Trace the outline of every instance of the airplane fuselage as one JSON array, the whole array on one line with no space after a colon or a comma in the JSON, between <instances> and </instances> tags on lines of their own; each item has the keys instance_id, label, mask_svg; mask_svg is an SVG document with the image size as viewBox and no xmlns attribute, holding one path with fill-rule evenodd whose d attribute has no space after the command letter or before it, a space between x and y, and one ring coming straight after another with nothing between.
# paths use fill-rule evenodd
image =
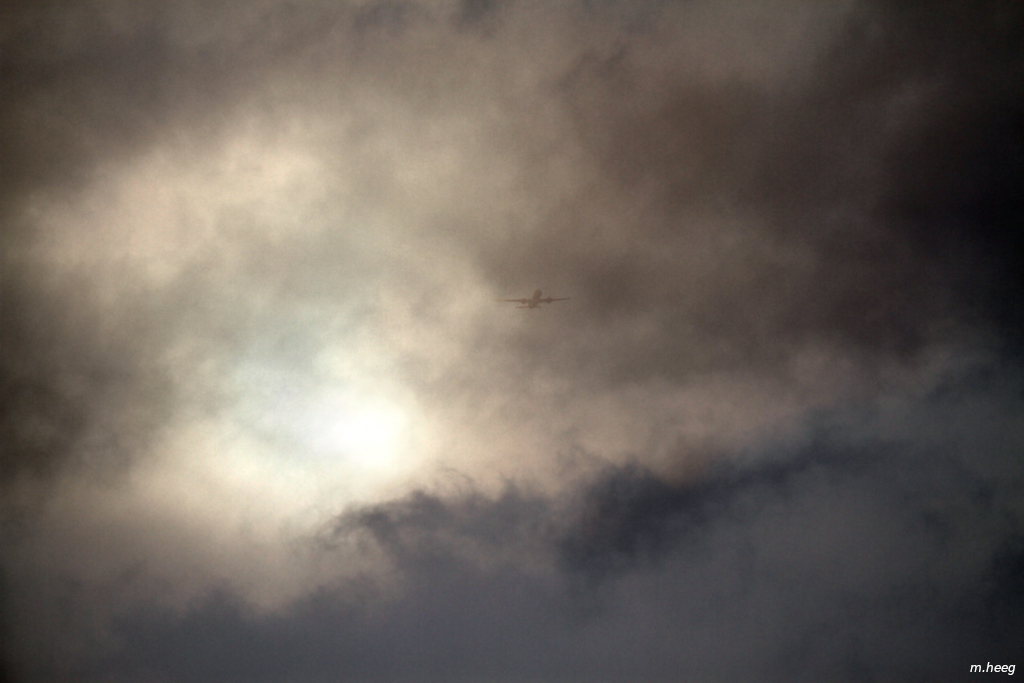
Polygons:
<instances>
[{"instance_id":1,"label":"airplane fuselage","mask_svg":"<svg viewBox=\"0 0 1024 683\"><path fill-rule=\"evenodd\" d=\"M521 304L515 308L526 308L533 309L538 308L542 304L549 304L556 301L566 300L570 297L560 298L553 298L549 296L545 298L540 297L542 293L540 289L536 290L531 298L498 300L496 301L513 302Z\"/></svg>"}]
</instances>

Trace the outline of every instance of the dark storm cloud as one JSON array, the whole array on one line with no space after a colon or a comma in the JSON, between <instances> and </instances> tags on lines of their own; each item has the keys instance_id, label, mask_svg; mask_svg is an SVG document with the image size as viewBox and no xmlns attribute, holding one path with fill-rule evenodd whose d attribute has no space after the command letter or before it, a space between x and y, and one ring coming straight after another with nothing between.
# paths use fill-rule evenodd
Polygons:
<instances>
[{"instance_id":1,"label":"dark storm cloud","mask_svg":"<svg viewBox=\"0 0 1024 683\"><path fill-rule=\"evenodd\" d=\"M470 0L454 3L87 5L6 3L2 22L0 217L3 221L2 381L4 641L16 680L898 680L956 680L972 662L1011 661L1022 633L1021 307L1022 22L1020 3L584 3L559 7ZM396 413L425 433L391 464L356 427ZM491 299L527 295L536 288L572 299L539 311L502 310ZM371 444L365 472L345 459L358 439ZM394 410L359 413L376 400Z\"/></svg>"},{"instance_id":2,"label":"dark storm cloud","mask_svg":"<svg viewBox=\"0 0 1024 683\"><path fill-rule=\"evenodd\" d=\"M490 261L497 272L555 273L566 291L583 291L589 317L619 315L632 323L649 316L655 330L639 354L606 345L602 360L624 379L778 363L795 348L808 343L833 343L872 355L907 357L953 333L959 320L995 326L998 335L1017 338L1021 265L1017 257L1021 170L1020 53L1009 38L1021 30L1020 10L1000 4L984 12L958 4L904 11L887 5L858 8L842 27L834 44L782 87L746 74L707 82L666 61L663 72L650 73L635 44L581 61L564 85L583 142L602 171L592 188L546 218L535 242L514 242L510 235ZM605 251L593 208L609 193L628 208L610 230L628 237L624 246Z\"/></svg>"},{"instance_id":3,"label":"dark storm cloud","mask_svg":"<svg viewBox=\"0 0 1024 683\"><path fill-rule=\"evenodd\" d=\"M986 465L1002 461L1011 443L988 444L969 454L960 442L981 426L1002 431L1014 415L983 410L976 391L939 391L928 400L964 415L950 433L925 445L880 437L885 428L877 417L859 425L853 443L834 427L850 416L823 416L819 439L773 463L715 472L696 482L673 486L639 467L614 468L558 502L510 490L494 500L474 495L445 499L421 493L343 515L329 533L354 534L380 546L397 571L395 589L359 582L316 593L274 616L254 616L239 599L220 591L182 617L156 611L129 614L118 627L123 643L99 668L115 677L152 675L200 680L329 680L341 674L356 680L578 680L677 680L681 675L702 680L965 680L972 661L1012 661L1021 631L1021 475L1020 463L995 474Z\"/></svg>"}]
</instances>

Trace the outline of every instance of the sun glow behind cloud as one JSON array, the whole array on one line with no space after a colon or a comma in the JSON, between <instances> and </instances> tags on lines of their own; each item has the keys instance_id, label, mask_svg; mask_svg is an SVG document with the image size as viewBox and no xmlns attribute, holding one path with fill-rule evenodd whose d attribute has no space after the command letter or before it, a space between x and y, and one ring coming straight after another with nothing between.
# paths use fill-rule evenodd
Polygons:
<instances>
[{"instance_id":1,"label":"sun glow behind cloud","mask_svg":"<svg viewBox=\"0 0 1024 683\"><path fill-rule=\"evenodd\" d=\"M396 223L379 199L360 195L353 169L310 146L305 126L270 126L256 114L190 137L167 135L140 155L105 161L71 197L58 199L41 190L26 205L26 219L38 225L43 238L10 256L28 263L56 289L74 289L72 282L88 280L91 288L80 292L90 306L78 313L95 316L106 336L133 322L148 324L167 346L153 361L171 379L164 391L169 418L158 438L129 455L130 502L110 509L110 515L137 515L139 505L172 519L190 519L226 533L250 524L273 536L282 525L315 525L341 505L377 499L412 475L427 452L427 431L412 396L393 375L398 342L381 343L380 326L388 313L368 314L382 298L377 273L392 270L403 256L385 227ZM281 269L276 259L304 259L309 239L322 239L301 276ZM168 310L176 310L188 323L170 330L161 326ZM183 279L192 281L184 296L179 286Z\"/></svg>"},{"instance_id":2,"label":"sun glow behind cloud","mask_svg":"<svg viewBox=\"0 0 1024 683\"><path fill-rule=\"evenodd\" d=\"M364 475L384 477L394 476L408 445L410 424L405 413L396 403L365 389L361 390L267 367L249 365L236 373L237 403L231 418L243 428L279 450L289 452L288 458L298 462L314 461L323 466L333 462Z\"/></svg>"}]
</instances>

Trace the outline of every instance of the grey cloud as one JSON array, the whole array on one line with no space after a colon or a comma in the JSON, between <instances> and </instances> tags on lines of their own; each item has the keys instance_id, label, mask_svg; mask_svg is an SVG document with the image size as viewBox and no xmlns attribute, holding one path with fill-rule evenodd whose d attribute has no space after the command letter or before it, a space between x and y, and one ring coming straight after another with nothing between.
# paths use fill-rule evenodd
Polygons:
<instances>
[{"instance_id":1,"label":"grey cloud","mask_svg":"<svg viewBox=\"0 0 1024 683\"><path fill-rule=\"evenodd\" d=\"M827 435L780 462L711 474L694 483L670 484L637 467L611 469L584 488L554 502L512 490L493 500L473 495L445 499L422 493L342 516L331 533L368 533L399 568L398 590L362 581L312 594L275 616L256 616L230 594L218 593L180 618L158 611L129 613L119 625L122 646L98 670L125 676L151 675L206 680L352 679L461 680L570 680L582 676L599 680L673 680L684 674L704 680L821 680L966 679L970 662L1011 657L1024 624L1013 607L1020 604L1020 470L997 480L972 470L970 453L882 441L866 432L855 446ZM552 562L538 566L522 558L535 557L541 548Z\"/></svg>"},{"instance_id":2,"label":"grey cloud","mask_svg":"<svg viewBox=\"0 0 1024 683\"><path fill-rule=\"evenodd\" d=\"M709 85L678 80L635 86L630 97L613 97L639 79L627 56L614 61L613 75L594 69L590 87L608 94L582 100L603 102L602 108L577 107L586 139L613 182L594 191L621 192L620 201L637 205L619 229L631 236L625 248L566 261L575 288L587 292L595 312L657 311L665 351L653 357L613 352L660 373L689 357L680 374L702 367L692 356L675 352L684 339L697 337L696 347L734 347L710 363L778 362L778 353L819 337L882 354L912 355L942 335L948 320L974 316L979 297L991 296L992 281L969 274L978 267L1006 272L999 287L1011 285L1016 266L1010 251L971 253L987 237L1009 248L1017 193L1005 176L1020 174L991 166L999 156L985 153L992 134L1013 145L1003 122L1011 108L1012 86L1003 81L964 95L961 74L994 68L997 80L1014 71L995 66L1004 62L1019 64L1019 54L1000 52L979 59L975 46L999 42L1004 25L984 26L968 40L944 42L945 30L926 20L908 27L910 20L871 13L850 19L846 37L807 71L807 87L778 93L741 80ZM513 268L527 267L535 257L553 271L561 255L580 253L575 245L600 239L586 223L588 195L569 210L553 216L539 243L526 248ZM954 205L976 203L1008 214L966 233ZM913 178L904 171L908 160L917 169L917 140L927 138L927 159L943 159L937 170L921 157L930 190L920 192L920 169ZM978 155L985 160L966 188L956 159ZM906 215L915 195L935 204L924 217ZM922 59L918 52L945 50L943 60ZM949 100L971 99L952 116ZM1003 189L977 191L975 184ZM999 331L1012 334L1012 324Z\"/></svg>"},{"instance_id":3,"label":"grey cloud","mask_svg":"<svg viewBox=\"0 0 1024 683\"><path fill-rule=\"evenodd\" d=\"M8 485L26 470L37 475L51 475L62 459L76 453L93 465L112 465L140 447L166 417L171 397L168 379L160 372L147 348L159 349L159 340L166 331L165 322L158 310L142 304L111 313L98 310L89 298L86 286L72 292L47 288L34 291L24 283L32 277L13 264L5 268L3 324L4 417L1 422L6 446L1 476Z\"/></svg>"}]
</instances>

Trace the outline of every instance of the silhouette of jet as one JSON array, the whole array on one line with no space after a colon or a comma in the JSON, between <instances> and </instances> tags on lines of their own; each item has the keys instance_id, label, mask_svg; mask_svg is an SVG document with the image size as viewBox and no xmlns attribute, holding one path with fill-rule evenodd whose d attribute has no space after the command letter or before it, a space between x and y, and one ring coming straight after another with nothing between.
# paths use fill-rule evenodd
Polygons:
<instances>
[{"instance_id":1,"label":"silhouette of jet","mask_svg":"<svg viewBox=\"0 0 1024 683\"><path fill-rule=\"evenodd\" d=\"M514 299L499 299L495 301L508 302L515 302L523 305L516 306L516 308L528 308L532 309L537 308L543 303L549 304L555 301L567 300L571 297L559 298L552 298L549 296L545 298L541 298L541 290L537 289L534 293L532 298Z\"/></svg>"}]
</instances>

